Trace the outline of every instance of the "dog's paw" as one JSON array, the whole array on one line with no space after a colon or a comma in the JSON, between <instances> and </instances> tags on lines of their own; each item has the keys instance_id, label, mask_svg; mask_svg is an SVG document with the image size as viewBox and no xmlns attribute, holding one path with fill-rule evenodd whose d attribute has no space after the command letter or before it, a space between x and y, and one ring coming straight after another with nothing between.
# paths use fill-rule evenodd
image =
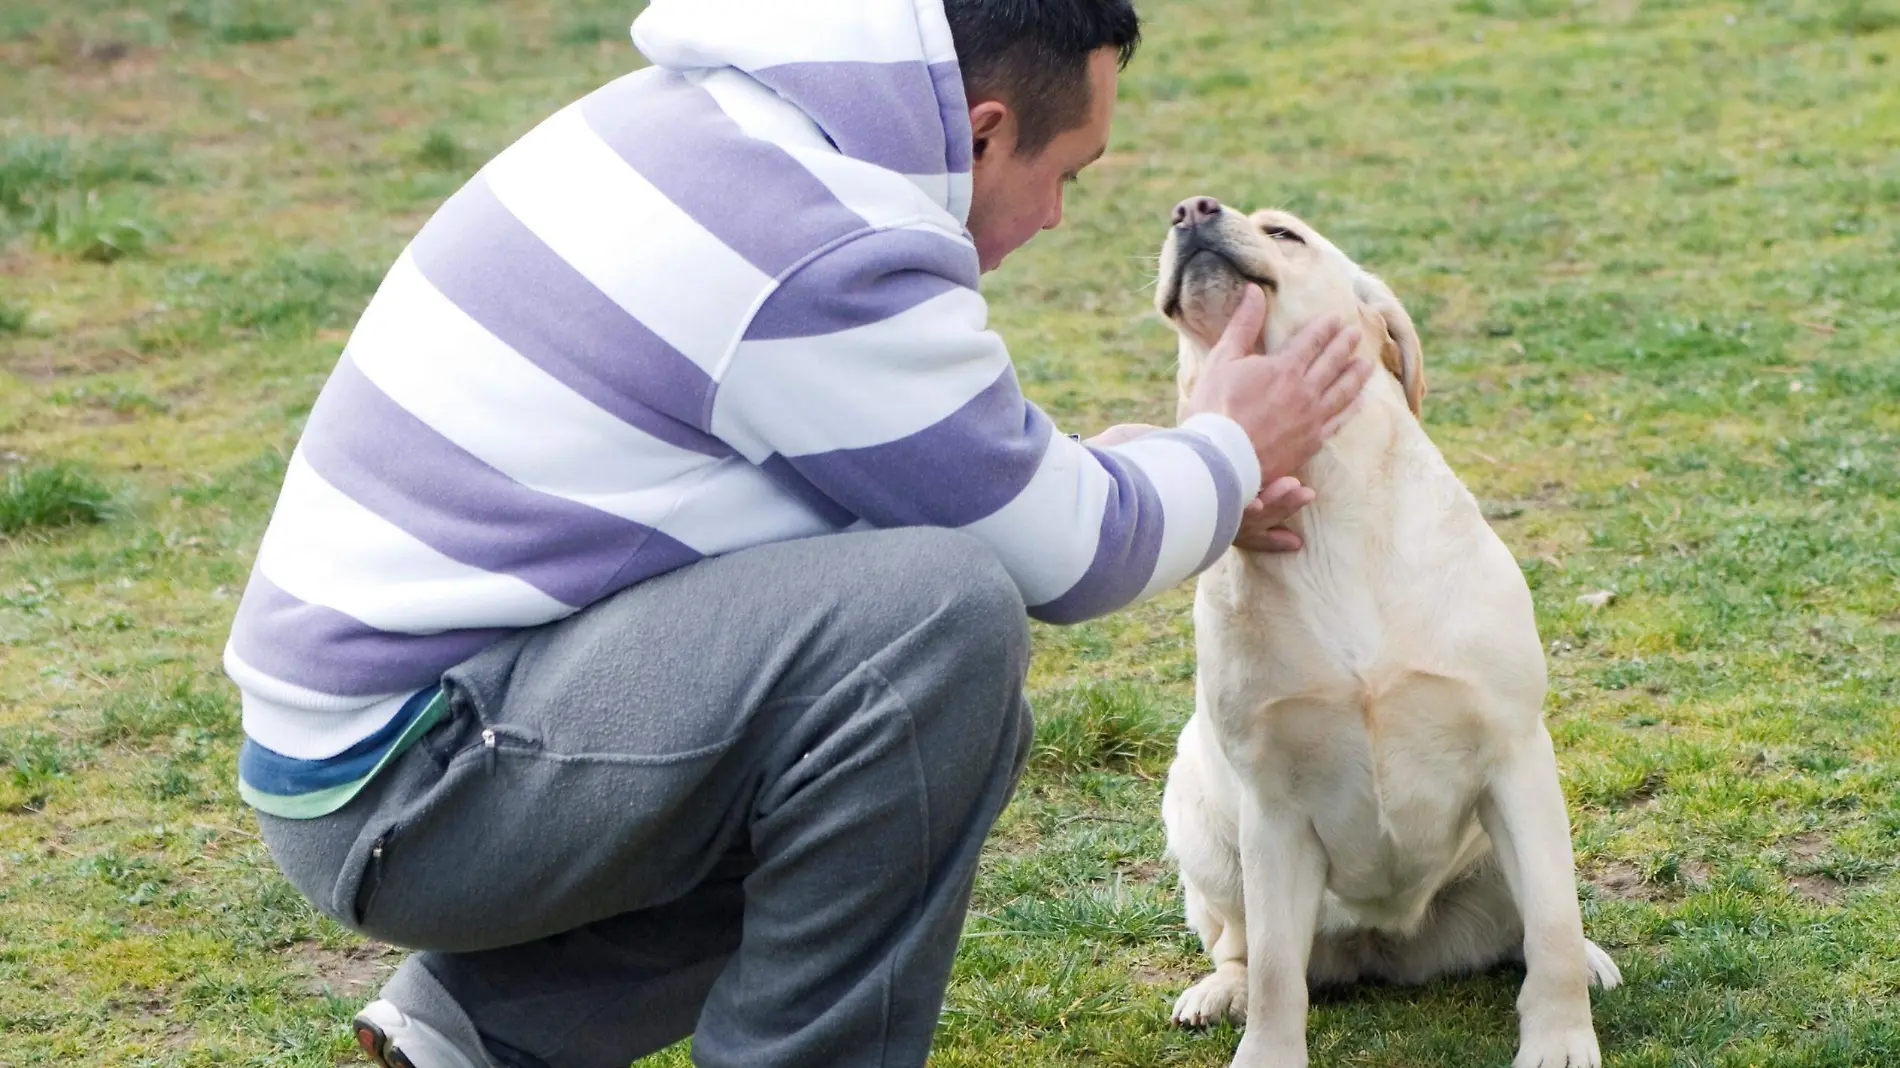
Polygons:
<instances>
[{"instance_id":1,"label":"dog's paw","mask_svg":"<svg viewBox=\"0 0 1900 1068\"><path fill-rule=\"evenodd\" d=\"M1309 1068L1309 1058L1303 1035L1272 1037L1263 1032L1250 1031L1242 1040L1230 1064L1230 1068Z\"/></svg>"},{"instance_id":2,"label":"dog's paw","mask_svg":"<svg viewBox=\"0 0 1900 1068\"><path fill-rule=\"evenodd\" d=\"M1592 941L1586 940L1586 958L1589 971L1591 984L1605 990L1613 989L1622 983L1621 971L1609 954Z\"/></svg>"},{"instance_id":3,"label":"dog's paw","mask_svg":"<svg viewBox=\"0 0 1900 1068\"><path fill-rule=\"evenodd\" d=\"M1181 994L1175 1004L1171 1018L1177 1025L1196 1028L1211 1026L1223 1019L1231 1020L1236 1026L1244 1024L1246 1013L1246 973L1244 967L1228 965L1220 968Z\"/></svg>"},{"instance_id":4,"label":"dog's paw","mask_svg":"<svg viewBox=\"0 0 1900 1068\"><path fill-rule=\"evenodd\" d=\"M1601 1068L1601 1057L1597 1039L1591 1027L1563 1030L1525 1038L1513 1063L1513 1068Z\"/></svg>"}]
</instances>

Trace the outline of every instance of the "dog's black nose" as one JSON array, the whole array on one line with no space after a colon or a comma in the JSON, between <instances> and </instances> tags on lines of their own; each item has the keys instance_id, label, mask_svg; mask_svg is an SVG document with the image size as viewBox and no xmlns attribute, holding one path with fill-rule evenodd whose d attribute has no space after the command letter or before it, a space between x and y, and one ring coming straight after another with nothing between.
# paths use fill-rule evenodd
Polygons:
<instances>
[{"instance_id":1,"label":"dog's black nose","mask_svg":"<svg viewBox=\"0 0 1900 1068\"><path fill-rule=\"evenodd\" d=\"M1191 229L1218 215L1221 209L1219 202L1213 197L1205 196L1196 196L1182 201L1174 207L1172 215L1173 225L1178 228Z\"/></svg>"}]
</instances>

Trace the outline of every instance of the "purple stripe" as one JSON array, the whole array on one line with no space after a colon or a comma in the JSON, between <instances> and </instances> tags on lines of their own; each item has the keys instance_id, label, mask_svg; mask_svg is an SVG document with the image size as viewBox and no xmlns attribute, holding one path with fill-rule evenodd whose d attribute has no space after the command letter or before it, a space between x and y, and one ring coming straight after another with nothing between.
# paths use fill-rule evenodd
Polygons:
<instances>
[{"instance_id":1,"label":"purple stripe","mask_svg":"<svg viewBox=\"0 0 1900 1068\"><path fill-rule=\"evenodd\" d=\"M975 290L980 268L973 246L941 234L917 230L892 230L864 236L816 259L788 278L757 312L747 330L746 340L767 340L819 336L877 323L959 287Z\"/></svg>"},{"instance_id":2,"label":"purple stripe","mask_svg":"<svg viewBox=\"0 0 1900 1068\"><path fill-rule=\"evenodd\" d=\"M939 97L939 83L931 68L919 60L883 63L846 61L786 63L747 72L809 115L843 154L905 174L928 175L948 173L955 155L949 144L957 139L947 135L945 102ZM964 139L969 138L966 107L962 126Z\"/></svg>"},{"instance_id":3,"label":"purple stripe","mask_svg":"<svg viewBox=\"0 0 1900 1068\"><path fill-rule=\"evenodd\" d=\"M952 61L931 64L929 68L935 94L939 104L940 118L946 139L946 162L949 173L956 174L972 171L973 158L973 136L969 121L968 106L959 65Z\"/></svg>"},{"instance_id":4,"label":"purple stripe","mask_svg":"<svg viewBox=\"0 0 1900 1068\"><path fill-rule=\"evenodd\" d=\"M411 243L410 254L425 278L461 310L527 360L608 413L669 444L714 456L732 455L730 448L700 429L712 381L698 366L658 337L590 283L521 224L496 197L479 174L444 204Z\"/></svg>"},{"instance_id":5,"label":"purple stripe","mask_svg":"<svg viewBox=\"0 0 1900 1068\"><path fill-rule=\"evenodd\" d=\"M825 186L777 145L746 135L706 92L673 72L619 79L587 96L580 105L584 120L605 143L672 202L726 245L769 276L779 276L812 250L868 227L865 220L839 203Z\"/></svg>"},{"instance_id":6,"label":"purple stripe","mask_svg":"<svg viewBox=\"0 0 1900 1068\"><path fill-rule=\"evenodd\" d=\"M1159 496L1141 468L1102 450L1089 449L1107 469L1113 480L1101 525L1096 555L1082 578L1072 588L1054 600L1030 609L1031 616L1046 622L1060 624L1075 623L1111 612L1132 603L1153 575L1164 533L1164 518Z\"/></svg>"},{"instance_id":7,"label":"purple stripe","mask_svg":"<svg viewBox=\"0 0 1900 1068\"><path fill-rule=\"evenodd\" d=\"M1187 445L1201 457L1213 478L1218 504L1215 529L1208 552L1195 570L1196 574L1211 566L1232 543L1238 532L1243 501L1239 478L1227 457L1209 440L1200 434L1189 431L1168 430L1155 435Z\"/></svg>"},{"instance_id":8,"label":"purple stripe","mask_svg":"<svg viewBox=\"0 0 1900 1068\"><path fill-rule=\"evenodd\" d=\"M415 690L437 681L444 670L471 657L511 631L497 628L448 631L433 635L404 635L379 630L338 611L299 600L254 571L235 617L231 640L238 657L250 666L277 679L327 694L364 697Z\"/></svg>"},{"instance_id":9,"label":"purple stripe","mask_svg":"<svg viewBox=\"0 0 1900 1068\"><path fill-rule=\"evenodd\" d=\"M655 528L642 542L639 548L618 573L608 580L592 599L596 602L647 579L696 562L704 558L699 552Z\"/></svg>"},{"instance_id":10,"label":"purple stripe","mask_svg":"<svg viewBox=\"0 0 1900 1068\"><path fill-rule=\"evenodd\" d=\"M760 465L760 469L783 489L790 493L832 527L841 529L854 523L859 517L830 497L784 456L775 454Z\"/></svg>"},{"instance_id":11,"label":"purple stripe","mask_svg":"<svg viewBox=\"0 0 1900 1068\"><path fill-rule=\"evenodd\" d=\"M1006 368L997 380L956 412L920 432L882 445L786 458L790 468L850 514L864 518L881 527L926 525L959 528L992 514L1017 497L1038 470L1054 430L1049 418L1022 397L1012 369Z\"/></svg>"},{"instance_id":12,"label":"purple stripe","mask_svg":"<svg viewBox=\"0 0 1900 1068\"><path fill-rule=\"evenodd\" d=\"M345 495L449 558L486 571L514 576L558 600L578 608L592 601L652 532L648 526L521 485L447 439L381 392L345 354L314 408L299 449L316 473Z\"/></svg>"}]
</instances>

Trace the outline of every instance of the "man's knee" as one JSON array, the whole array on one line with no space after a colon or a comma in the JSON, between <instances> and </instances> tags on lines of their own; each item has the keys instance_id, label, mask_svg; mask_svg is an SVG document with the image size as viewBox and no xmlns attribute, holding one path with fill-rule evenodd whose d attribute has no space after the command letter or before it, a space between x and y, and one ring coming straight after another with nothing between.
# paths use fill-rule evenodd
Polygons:
<instances>
[{"instance_id":1,"label":"man's knee","mask_svg":"<svg viewBox=\"0 0 1900 1068\"><path fill-rule=\"evenodd\" d=\"M905 572L893 593L908 600L910 610L938 620L946 637L968 646L972 655L987 655L1027 666L1029 641L1026 610L1021 592L993 550L972 535L939 528L916 528L889 532Z\"/></svg>"},{"instance_id":2,"label":"man's knee","mask_svg":"<svg viewBox=\"0 0 1900 1068\"><path fill-rule=\"evenodd\" d=\"M939 697L930 708L912 707L909 714L931 721L917 725L934 743L952 740L974 754L994 745L996 762L1015 763L1027 729L1022 690L1028 667L1030 643L1026 611L1020 591L991 548L972 536L938 528L915 528L872 535L886 540L876 558L885 562L879 574L863 576L880 591L872 594L896 612L891 621L906 632L885 669L906 676L899 689L936 691Z\"/></svg>"}]
</instances>

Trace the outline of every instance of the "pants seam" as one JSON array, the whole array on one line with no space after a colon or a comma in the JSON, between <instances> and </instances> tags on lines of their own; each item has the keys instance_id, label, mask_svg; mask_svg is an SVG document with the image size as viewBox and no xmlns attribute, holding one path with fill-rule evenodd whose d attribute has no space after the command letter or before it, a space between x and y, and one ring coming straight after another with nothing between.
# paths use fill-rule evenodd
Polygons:
<instances>
[{"instance_id":1,"label":"pants seam","mask_svg":"<svg viewBox=\"0 0 1900 1068\"><path fill-rule=\"evenodd\" d=\"M917 736L916 720L909 704L895 684L868 658L859 667L892 698L903 715L906 742L917 787L916 794L919 817L919 838L922 843L918 887L908 910L907 921L912 928L920 923L930 890L930 858L935 855L931 834L928 781L924 773L924 764ZM889 1061L892 1007L891 998L896 983L894 954L888 954L884 963L883 1007L877 1064L884 1065Z\"/></svg>"}]
</instances>

